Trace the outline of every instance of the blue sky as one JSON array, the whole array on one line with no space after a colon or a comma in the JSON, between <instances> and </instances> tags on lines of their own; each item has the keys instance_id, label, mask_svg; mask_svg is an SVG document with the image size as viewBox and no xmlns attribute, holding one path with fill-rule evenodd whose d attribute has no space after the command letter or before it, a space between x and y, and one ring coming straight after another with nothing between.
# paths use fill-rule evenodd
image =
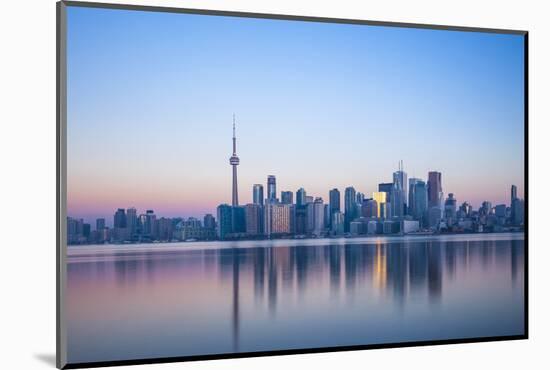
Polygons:
<instances>
[{"instance_id":1,"label":"blue sky","mask_svg":"<svg viewBox=\"0 0 550 370\"><path fill-rule=\"evenodd\" d=\"M517 184L523 197L523 115L523 36L513 35L195 15L68 7L68 202L70 215L87 218L110 216L116 207L152 208L164 215L200 216L231 200L231 169L227 160L231 154L231 114L237 115L240 202L251 202L252 183L265 183L268 174L277 175L278 191L305 188L309 194L328 199L328 190L352 185L369 195L379 183L389 181L401 158L410 177L426 178L428 170L442 171L444 193L454 192L459 201L508 203L510 184Z\"/></svg>"}]
</instances>

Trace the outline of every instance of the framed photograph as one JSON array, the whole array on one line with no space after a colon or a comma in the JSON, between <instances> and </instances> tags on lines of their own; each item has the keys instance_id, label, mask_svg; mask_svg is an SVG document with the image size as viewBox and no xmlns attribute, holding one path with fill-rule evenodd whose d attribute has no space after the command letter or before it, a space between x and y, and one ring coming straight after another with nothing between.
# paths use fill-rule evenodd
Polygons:
<instances>
[{"instance_id":1,"label":"framed photograph","mask_svg":"<svg viewBox=\"0 0 550 370\"><path fill-rule=\"evenodd\" d=\"M527 151L527 65L528 35L525 31L140 6L66 1L57 3L58 48L57 77L58 164L57 208L57 367L70 368L520 339L528 338Z\"/></svg>"}]
</instances>

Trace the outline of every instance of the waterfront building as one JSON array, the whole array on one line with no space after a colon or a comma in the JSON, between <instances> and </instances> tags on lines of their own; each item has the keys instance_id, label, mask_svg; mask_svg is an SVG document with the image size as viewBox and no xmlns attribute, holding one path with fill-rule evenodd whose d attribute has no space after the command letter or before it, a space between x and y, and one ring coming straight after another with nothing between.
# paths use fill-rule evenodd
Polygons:
<instances>
[{"instance_id":1,"label":"waterfront building","mask_svg":"<svg viewBox=\"0 0 550 370\"><path fill-rule=\"evenodd\" d=\"M257 236L263 234L263 211L262 207L258 204L247 204L245 207L246 232L249 236Z\"/></svg>"},{"instance_id":2,"label":"waterfront building","mask_svg":"<svg viewBox=\"0 0 550 370\"><path fill-rule=\"evenodd\" d=\"M215 230L201 223L199 219L193 217L189 217L187 220L181 219L175 224L173 234L175 239L182 240L182 241L189 240L211 240L215 238Z\"/></svg>"},{"instance_id":3,"label":"waterfront building","mask_svg":"<svg viewBox=\"0 0 550 370\"><path fill-rule=\"evenodd\" d=\"M215 230L216 226L216 221L215 217L211 214L206 214L203 218L203 222L204 228L211 230Z\"/></svg>"},{"instance_id":4,"label":"waterfront building","mask_svg":"<svg viewBox=\"0 0 550 370\"><path fill-rule=\"evenodd\" d=\"M172 220L169 218L161 217L158 221L158 239L162 241L170 241L172 238L173 231L172 226Z\"/></svg>"},{"instance_id":5,"label":"waterfront building","mask_svg":"<svg viewBox=\"0 0 550 370\"><path fill-rule=\"evenodd\" d=\"M324 204L324 229L330 229L331 219L330 205L328 204Z\"/></svg>"},{"instance_id":6,"label":"waterfront building","mask_svg":"<svg viewBox=\"0 0 550 370\"><path fill-rule=\"evenodd\" d=\"M370 220L367 224L367 234L372 235L377 234L378 232L378 226L379 222L374 220Z\"/></svg>"},{"instance_id":7,"label":"waterfront building","mask_svg":"<svg viewBox=\"0 0 550 370\"><path fill-rule=\"evenodd\" d=\"M391 208L391 204L388 200L387 202L379 205L380 214L380 218L383 219L388 219L392 217Z\"/></svg>"},{"instance_id":8,"label":"waterfront building","mask_svg":"<svg viewBox=\"0 0 550 370\"><path fill-rule=\"evenodd\" d=\"M492 203L488 201L484 201L481 206L479 210L480 215L485 216L486 216L492 213Z\"/></svg>"},{"instance_id":9,"label":"waterfront building","mask_svg":"<svg viewBox=\"0 0 550 370\"><path fill-rule=\"evenodd\" d=\"M306 235L307 233L307 211L305 206L299 206L297 205L295 209L295 222L294 220L295 229L294 233L297 235Z\"/></svg>"},{"instance_id":10,"label":"waterfront building","mask_svg":"<svg viewBox=\"0 0 550 370\"><path fill-rule=\"evenodd\" d=\"M421 225L425 225L426 221L428 205L428 196L427 187L426 183L422 180L413 178L409 182L409 213L414 219L419 221Z\"/></svg>"},{"instance_id":11,"label":"waterfront building","mask_svg":"<svg viewBox=\"0 0 550 370\"><path fill-rule=\"evenodd\" d=\"M129 234L132 239L136 236L138 229L138 217L136 208L132 207L126 210L126 221Z\"/></svg>"},{"instance_id":12,"label":"waterfront building","mask_svg":"<svg viewBox=\"0 0 550 370\"><path fill-rule=\"evenodd\" d=\"M511 185L511 195L510 204L511 206L515 199L518 199L517 194L517 186L515 185Z\"/></svg>"},{"instance_id":13,"label":"waterfront building","mask_svg":"<svg viewBox=\"0 0 550 370\"><path fill-rule=\"evenodd\" d=\"M325 209L323 199L318 196L314 201L314 225L312 233L317 236L323 235L325 231L325 220L324 213Z\"/></svg>"},{"instance_id":14,"label":"waterfront building","mask_svg":"<svg viewBox=\"0 0 550 370\"><path fill-rule=\"evenodd\" d=\"M393 182L391 183L380 183L378 186L378 191L386 193L386 201L389 202L390 202L391 198L391 194L393 187Z\"/></svg>"},{"instance_id":15,"label":"waterfront building","mask_svg":"<svg viewBox=\"0 0 550 370\"><path fill-rule=\"evenodd\" d=\"M79 244L83 242L83 225L84 223L82 219L78 219L67 217L67 244Z\"/></svg>"},{"instance_id":16,"label":"waterfront building","mask_svg":"<svg viewBox=\"0 0 550 370\"><path fill-rule=\"evenodd\" d=\"M275 203L270 203L265 206L265 233L269 238L273 235L290 234L291 232L291 205L287 204Z\"/></svg>"},{"instance_id":17,"label":"waterfront building","mask_svg":"<svg viewBox=\"0 0 550 370\"><path fill-rule=\"evenodd\" d=\"M404 192L402 191L402 187L400 183L399 176L394 176L394 180L395 180L391 194L390 205L391 203L391 211L392 217L402 218L404 215L405 206L404 199Z\"/></svg>"},{"instance_id":18,"label":"waterfront building","mask_svg":"<svg viewBox=\"0 0 550 370\"><path fill-rule=\"evenodd\" d=\"M253 187L253 203L262 206L264 205L264 188L262 184L254 184Z\"/></svg>"},{"instance_id":19,"label":"waterfront building","mask_svg":"<svg viewBox=\"0 0 550 370\"><path fill-rule=\"evenodd\" d=\"M407 174L404 170L403 161L401 160L398 167L398 171L393 173L393 185L394 183L393 190L397 187L400 193L399 198L402 203L402 210L398 210L400 211L402 217L404 214L407 207L408 199L407 178ZM400 207L394 206L394 209L398 209Z\"/></svg>"},{"instance_id":20,"label":"waterfront building","mask_svg":"<svg viewBox=\"0 0 550 370\"><path fill-rule=\"evenodd\" d=\"M361 215L364 217L369 218L378 218L378 204L376 200L372 199L365 199L363 202L362 211Z\"/></svg>"},{"instance_id":21,"label":"waterfront building","mask_svg":"<svg viewBox=\"0 0 550 370\"><path fill-rule=\"evenodd\" d=\"M156 214L155 216L154 210L146 210L146 212L144 220L144 224L142 230L144 230L144 235L149 238L154 239L156 235L156 230L155 226L156 222Z\"/></svg>"},{"instance_id":22,"label":"waterfront building","mask_svg":"<svg viewBox=\"0 0 550 370\"><path fill-rule=\"evenodd\" d=\"M400 226L402 221L391 221L387 220L383 222L382 231L385 234L395 234L399 232L400 230Z\"/></svg>"},{"instance_id":23,"label":"waterfront building","mask_svg":"<svg viewBox=\"0 0 550 370\"><path fill-rule=\"evenodd\" d=\"M106 226L105 222L105 218L100 218L96 219L96 230L99 231L104 230Z\"/></svg>"},{"instance_id":24,"label":"waterfront building","mask_svg":"<svg viewBox=\"0 0 550 370\"><path fill-rule=\"evenodd\" d=\"M459 208L461 212L466 216L463 217L470 217L472 212L472 207L468 202L464 202Z\"/></svg>"},{"instance_id":25,"label":"waterfront building","mask_svg":"<svg viewBox=\"0 0 550 370\"><path fill-rule=\"evenodd\" d=\"M499 204L499 205L494 206L496 218L497 217L501 219L505 219L507 216L507 206L504 204Z\"/></svg>"},{"instance_id":26,"label":"waterfront building","mask_svg":"<svg viewBox=\"0 0 550 370\"><path fill-rule=\"evenodd\" d=\"M332 214L331 227L331 231L333 235L342 235L344 232L344 215L341 211L337 211Z\"/></svg>"},{"instance_id":27,"label":"waterfront building","mask_svg":"<svg viewBox=\"0 0 550 370\"><path fill-rule=\"evenodd\" d=\"M454 197L454 193L450 193L449 192L448 197L445 201L445 206L444 210L445 214L445 219L447 223L448 227L449 226L453 225L456 220L456 209L457 201Z\"/></svg>"},{"instance_id":28,"label":"waterfront building","mask_svg":"<svg viewBox=\"0 0 550 370\"><path fill-rule=\"evenodd\" d=\"M525 207L524 200L516 198L513 202L511 208L512 208L511 212L512 216L512 223L515 225L522 225L524 222L524 209Z\"/></svg>"},{"instance_id":29,"label":"waterfront building","mask_svg":"<svg viewBox=\"0 0 550 370\"><path fill-rule=\"evenodd\" d=\"M349 231L351 235L356 236L364 234L364 223L356 219L355 221L350 222L350 231Z\"/></svg>"},{"instance_id":30,"label":"waterfront building","mask_svg":"<svg viewBox=\"0 0 550 370\"><path fill-rule=\"evenodd\" d=\"M332 215L337 212L340 212L340 202L341 204L340 197L340 193L338 189L335 188L329 191L329 206L330 220L330 224L332 224Z\"/></svg>"},{"instance_id":31,"label":"waterfront building","mask_svg":"<svg viewBox=\"0 0 550 370\"><path fill-rule=\"evenodd\" d=\"M433 229L437 229L440 223L442 216L442 212L440 206L435 206L428 209L428 223L429 227Z\"/></svg>"},{"instance_id":32,"label":"waterfront building","mask_svg":"<svg viewBox=\"0 0 550 370\"><path fill-rule=\"evenodd\" d=\"M376 213L376 217L381 218L383 213L385 216L384 210L387 200L386 195L387 197L387 192L382 192L378 191L380 192L373 192L372 197L375 202L376 200L377 208Z\"/></svg>"},{"instance_id":33,"label":"waterfront building","mask_svg":"<svg viewBox=\"0 0 550 370\"><path fill-rule=\"evenodd\" d=\"M232 218L233 216L232 225L232 233L236 234L245 233L246 229L245 208L240 206L236 206L238 207L232 207Z\"/></svg>"},{"instance_id":34,"label":"waterfront building","mask_svg":"<svg viewBox=\"0 0 550 370\"><path fill-rule=\"evenodd\" d=\"M120 242L129 239L129 235L127 227L127 221L126 212L124 208L120 208L115 212L114 217L113 230L113 236L116 242Z\"/></svg>"},{"instance_id":35,"label":"waterfront building","mask_svg":"<svg viewBox=\"0 0 550 370\"><path fill-rule=\"evenodd\" d=\"M277 202L276 191L276 177L273 175L269 175L267 179L267 190L268 202L273 203L273 202Z\"/></svg>"},{"instance_id":36,"label":"waterfront building","mask_svg":"<svg viewBox=\"0 0 550 370\"><path fill-rule=\"evenodd\" d=\"M403 234L406 234L415 232L419 231L420 227L420 224L418 220L402 220L400 229Z\"/></svg>"},{"instance_id":37,"label":"waterfront building","mask_svg":"<svg viewBox=\"0 0 550 370\"><path fill-rule=\"evenodd\" d=\"M292 234L296 234L296 213L297 207L295 204L291 204L289 205L290 211L290 233Z\"/></svg>"},{"instance_id":38,"label":"waterfront building","mask_svg":"<svg viewBox=\"0 0 550 370\"><path fill-rule=\"evenodd\" d=\"M345 220L344 225L345 232L349 232L350 223L357 217L356 196L356 192L354 188L350 186L345 189L345 193L344 216Z\"/></svg>"},{"instance_id":39,"label":"waterfront building","mask_svg":"<svg viewBox=\"0 0 550 370\"><path fill-rule=\"evenodd\" d=\"M315 227L315 210L314 203L309 201L306 205L306 234L313 234L313 231Z\"/></svg>"},{"instance_id":40,"label":"waterfront building","mask_svg":"<svg viewBox=\"0 0 550 370\"><path fill-rule=\"evenodd\" d=\"M229 234L233 233L233 223L232 225L233 220L232 207L226 204L222 204L217 207L217 221L218 219L217 235L220 240L225 240Z\"/></svg>"},{"instance_id":41,"label":"waterfront building","mask_svg":"<svg viewBox=\"0 0 550 370\"><path fill-rule=\"evenodd\" d=\"M121 208L118 208L114 215L114 228L126 228L127 223L126 222L126 216L125 209Z\"/></svg>"},{"instance_id":42,"label":"waterfront building","mask_svg":"<svg viewBox=\"0 0 550 370\"><path fill-rule=\"evenodd\" d=\"M286 204L293 204L293 193L290 191L282 191L281 194L281 203Z\"/></svg>"},{"instance_id":43,"label":"waterfront building","mask_svg":"<svg viewBox=\"0 0 550 370\"><path fill-rule=\"evenodd\" d=\"M442 176L440 172L430 171L428 174L428 208L441 207L441 203L443 195L442 188L442 182L441 178Z\"/></svg>"},{"instance_id":44,"label":"waterfront building","mask_svg":"<svg viewBox=\"0 0 550 370\"><path fill-rule=\"evenodd\" d=\"M306 203L306 192L304 188L301 188L296 191L296 205L299 207L305 207Z\"/></svg>"}]
</instances>

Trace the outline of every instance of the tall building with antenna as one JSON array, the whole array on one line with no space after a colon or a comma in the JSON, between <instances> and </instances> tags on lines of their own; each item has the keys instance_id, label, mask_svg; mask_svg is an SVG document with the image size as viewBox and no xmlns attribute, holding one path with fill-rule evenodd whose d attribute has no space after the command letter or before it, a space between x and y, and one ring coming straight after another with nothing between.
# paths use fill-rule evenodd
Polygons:
<instances>
[{"instance_id":1,"label":"tall building with antenna","mask_svg":"<svg viewBox=\"0 0 550 370\"><path fill-rule=\"evenodd\" d=\"M402 217L406 214L407 202L408 201L407 176L406 172L404 170L403 162L401 159L398 164L398 171L393 173L393 180L392 199L390 200L393 209L392 216Z\"/></svg>"},{"instance_id":2,"label":"tall building with antenna","mask_svg":"<svg viewBox=\"0 0 550 370\"><path fill-rule=\"evenodd\" d=\"M230 164L232 167L232 206L235 207L239 206L238 199L238 192L237 171L237 167L240 161L236 153L236 144L235 121L235 116L233 113L233 153L229 160Z\"/></svg>"}]
</instances>

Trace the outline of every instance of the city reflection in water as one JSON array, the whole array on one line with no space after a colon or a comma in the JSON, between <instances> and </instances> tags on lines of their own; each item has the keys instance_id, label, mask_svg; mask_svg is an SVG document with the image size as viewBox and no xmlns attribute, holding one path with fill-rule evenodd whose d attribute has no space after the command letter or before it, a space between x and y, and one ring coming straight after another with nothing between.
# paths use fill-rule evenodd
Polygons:
<instances>
[{"instance_id":1,"label":"city reflection in water","mask_svg":"<svg viewBox=\"0 0 550 370\"><path fill-rule=\"evenodd\" d=\"M69 254L67 307L68 319L69 361L79 362L301 348L523 334L523 288L524 240L512 234L508 239L453 240L445 238L422 240L377 239L364 244L341 239L325 243L286 241L233 244L214 243L188 249L184 244L159 246L83 248L71 250Z\"/></svg>"}]
</instances>

